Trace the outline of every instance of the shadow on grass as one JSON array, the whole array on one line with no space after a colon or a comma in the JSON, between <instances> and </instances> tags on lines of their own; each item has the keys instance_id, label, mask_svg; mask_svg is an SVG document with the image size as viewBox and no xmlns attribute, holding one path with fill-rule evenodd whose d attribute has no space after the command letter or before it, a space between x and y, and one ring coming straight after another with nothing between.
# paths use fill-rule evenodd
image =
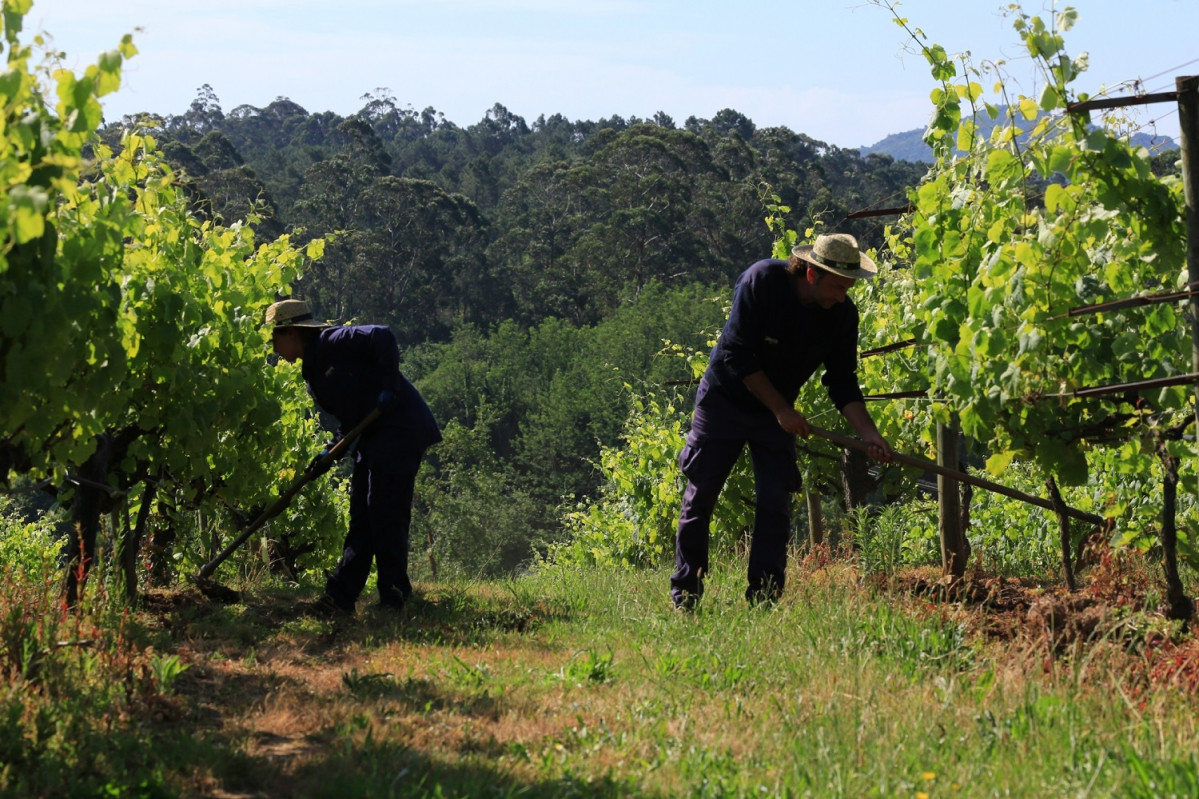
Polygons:
<instances>
[{"instance_id":1,"label":"shadow on grass","mask_svg":"<svg viewBox=\"0 0 1199 799\"><path fill-rule=\"evenodd\" d=\"M456 690L442 690L435 680L422 677L398 678L392 673L377 673L359 674L356 669L342 675L343 687L359 702L387 702L398 711L421 715L449 713L457 717L495 719L500 713L502 708L499 700L488 692L464 692Z\"/></svg>"},{"instance_id":2,"label":"shadow on grass","mask_svg":"<svg viewBox=\"0 0 1199 799\"><path fill-rule=\"evenodd\" d=\"M472 751L458 753L466 762L447 763L401 743L391 741L368 741L363 744L331 753L328 757L310 761L296 771L295 778L305 786L303 796L406 797L508 797L512 796L553 798L655 796L639 791L636 785L606 776L590 779L569 775L523 777L493 763L501 755L511 753L499 746L475 745Z\"/></svg>"},{"instance_id":3,"label":"shadow on grass","mask_svg":"<svg viewBox=\"0 0 1199 799\"><path fill-rule=\"evenodd\" d=\"M359 628L379 638L426 644L477 645L493 640L498 636L531 634L550 621L567 619L572 614L570 610L548 598L533 598L516 595L482 598L463 591L441 589L417 595L401 610L389 610L376 605L367 605L360 615Z\"/></svg>"},{"instance_id":4,"label":"shadow on grass","mask_svg":"<svg viewBox=\"0 0 1199 799\"><path fill-rule=\"evenodd\" d=\"M168 596L149 596L143 606L150 620L146 626L148 637L159 642L212 641L240 648L259 647L285 627L293 638L309 638L307 649L317 655L325 648L349 643L401 641L424 644L477 645L492 641L498 636L532 633L548 622L569 619L577 609L569 602L551 596L535 595L515 589L487 597L457 586L439 586L417 594L401 609L384 608L370 599L359 603L359 612L351 619L317 619L305 617L300 605L310 596L292 588L276 588L243 595L239 604L224 605L192 590Z\"/></svg>"},{"instance_id":5,"label":"shadow on grass","mask_svg":"<svg viewBox=\"0 0 1199 799\"><path fill-rule=\"evenodd\" d=\"M368 739L364 742L329 744L318 740L265 742L268 751L257 756L237 755L220 758L206 777L205 793L212 795L314 797L531 797L538 798L662 796L640 790L636 784L606 776L587 778L568 774L523 776L496 762L502 752L489 751L496 747L476 746L473 751L450 753L460 759L449 763L401 742ZM538 763L532 767L541 770L551 769Z\"/></svg>"},{"instance_id":6,"label":"shadow on grass","mask_svg":"<svg viewBox=\"0 0 1199 799\"><path fill-rule=\"evenodd\" d=\"M608 797L651 796L632 783L607 776L585 777L560 772L560 752L547 742L545 753L530 752L521 744L499 742L494 738L449 737L431 752L397 739L411 733L407 728L372 727L364 730L349 722L347 727L290 737L258 731L249 734L220 724L222 709L252 707L274 692L287 690L291 681L234 674L211 674L202 669L190 670L179 682L178 700L187 707L186 718L157 731L164 765L187 795L198 790L200 795L323 797L474 797L478 796L565 797ZM434 680L419 678L396 679L392 674L362 674L353 671L343 675L343 688L362 703L390 702L403 717L404 711L420 715L445 713L457 718L492 718L500 711L497 700L491 695L442 690Z\"/></svg>"},{"instance_id":7,"label":"shadow on grass","mask_svg":"<svg viewBox=\"0 0 1199 799\"><path fill-rule=\"evenodd\" d=\"M422 593L399 612L367 604L354 619L330 621L307 618L295 610L302 597L297 589L272 589L244 596L241 605L221 605L195 593L149 603L148 630L159 640L168 638L197 652L220 653L217 661L196 657L174 686L180 716L156 732L165 769L174 773L173 783L199 795L404 797L433 796L613 797L642 795L636 784L603 775L584 777L563 769L559 751L547 743L545 752L529 752L523 744L498 742L495 738L449 736L433 746L414 743L411 730L395 719L389 725L327 729L305 736L289 737L227 725L222 717L263 705L272 694L303 693L304 685L267 669L222 668L221 659L247 658L283 640L317 660L350 647L371 648L395 642L452 647L481 646L508 635L526 639L548 623L570 618L579 608L549 596L533 595L518 588L436 586ZM491 719L501 712L497 698L486 691L463 691L424 677L350 671L343 673L341 688L367 707L390 705L400 718L448 715L458 719Z\"/></svg>"}]
</instances>

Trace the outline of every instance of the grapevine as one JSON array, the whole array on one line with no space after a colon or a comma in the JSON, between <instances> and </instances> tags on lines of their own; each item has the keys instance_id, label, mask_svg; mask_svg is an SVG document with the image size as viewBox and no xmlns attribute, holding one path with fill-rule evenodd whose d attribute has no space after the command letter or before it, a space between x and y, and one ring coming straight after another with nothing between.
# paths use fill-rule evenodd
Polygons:
<instances>
[{"instance_id":1,"label":"grapevine","mask_svg":"<svg viewBox=\"0 0 1199 799\"><path fill-rule=\"evenodd\" d=\"M72 504L76 534L66 551L74 560L67 579L68 602L78 598L79 582L93 558L99 511L108 504L138 496L172 509L203 508L212 517L231 519L248 507L265 504L275 488L302 466L319 433L294 369L270 367L268 338L261 326L261 310L298 278L305 260L321 256L319 239L300 251L287 238L257 243L251 225L218 226L194 216L176 175L163 164L150 130L127 129L116 151L99 143L100 98L119 87L121 64L136 53L129 36L81 75L34 63L34 50L18 40L28 0L4 0L4 35L8 48L8 70L0 86L4 127L0 140L0 176L6 201L0 205L4 245L0 252L0 368L0 477L49 476L62 502ZM332 530L329 514L318 506L310 516L316 529ZM131 492L138 483L153 483L158 491ZM45 86L54 85L52 107Z\"/></svg>"},{"instance_id":2,"label":"grapevine","mask_svg":"<svg viewBox=\"0 0 1199 799\"><path fill-rule=\"evenodd\" d=\"M956 61L896 16L920 47L939 86L931 94L935 112L925 136L936 157L928 178L910 193L912 211L891 232L888 243L896 261L911 267L892 271L887 287L891 307L903 309L921 375L927 376L934 417L946 423L955 414L963 430L988 451L987 470L999 475L1014 460L1032 460L1050 483L1082 487L1074 501L1119 521L1123 541L1135 540L1151 529L1157 516L1138 503L1139 482L1129 477L1162 474L1161 446L1176 456L1186 447L1165 435L1190 413L1185 386L1166 387L1139 395L1078 396L1075 389L1179 376L1190 370L1184 317L1173 304L1153 303L1072 316L1070 309L1184 287L1186 280L1181 182L1152 174L1148 150L1132 147L1121 133L1063 111L1077 96L1071 85L1086 70L1086 59L1069 57L1062 38L1079 16L1067 7L1050 24L1017 12L1013 23L1045 81L1038 98L1018 97L1003 106L983 100L982 71L963 58ZM1180 483L1194 492L1194 456L1178 459ZM993 88L1002 98L1009 98L1001 76ZM995 123L989 135L982 135L984 114ZM1090 480L1095 465L1114 470Z\"/></svg>"}]
</instances>

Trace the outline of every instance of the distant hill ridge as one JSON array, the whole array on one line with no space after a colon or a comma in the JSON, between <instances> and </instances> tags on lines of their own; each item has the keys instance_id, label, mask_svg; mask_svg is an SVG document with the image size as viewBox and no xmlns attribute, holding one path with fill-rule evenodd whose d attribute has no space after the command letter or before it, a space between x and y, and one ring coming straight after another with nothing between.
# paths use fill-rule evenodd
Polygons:
<instances>
[{"instance_id":1,"label":"distant hill ridge","mask_svg":"<svg viewBox=\"0 0 1199 799\"><path fill-rule=\"evenodd\" d=\"M859 148L862 157L872 153L888 155L897 160L913 162L931 162L933 158L931 148L923 141L924 129L915 129L889 135L872 145ZM1155 136L1144 133L1136 133L1130 138L1134 146L1143 146L1156 153L1178 148L1179 146L1172 138L1164 136ZM979 119L980 130L984 135L989 135L997 123L984 114ZM1001 108L997 120L1001 121L1006 119L1006 108ZM1027 124L1030 130L1036 121Z\"/></svg>"}]
</instances>

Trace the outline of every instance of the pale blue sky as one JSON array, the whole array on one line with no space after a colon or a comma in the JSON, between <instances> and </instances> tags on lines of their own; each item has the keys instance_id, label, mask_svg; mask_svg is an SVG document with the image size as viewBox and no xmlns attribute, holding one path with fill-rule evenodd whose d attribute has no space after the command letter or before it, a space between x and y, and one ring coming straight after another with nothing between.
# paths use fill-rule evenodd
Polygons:
<instances>
[{"instance_id":1,"label":"pale blue sky","mask_svg":"<svg viewBox=\"0 0 1199 799\"><path fill-rule=\"evenodd\" d=\"M166 115L184 113L202 84L210 84L226 112L242 104L262 107L283 96L314 112L352 113L363 106L362 95L387 88L401 106L432 107L460 126L475 124L497 101L531 123L541 114L593 120L614 115L649 117L662 110L681 124L690 115L708 119L725 107L741 112L761 127L780 125L842 147L868 146L890 133L924 127L930 113L928 94L936 85L887 10L864 0L738 0L732 3L709 0L323 0L34 0L24 38L41 29L53 37L53 48L67 53L66 65L78 71L131 32L140 54L126 65L123 88L104 102L107 119L143 110ZM1091 67L1075 87L1093 94L1141 78L1147 91L1172 91L1176 75L1199 74L1199 0L1074 0L1081 18L1065 40L1070 54L1089 53ZM911 24L952 53L970 51L975 62L1002 59L1016 89L1035 96L1041 85L999 0L907 0L898 7ZM1178 137L1177 109L1170 102L1128 111L1148 131ZM1023 11L1050 19L1055 5L1047 0L1027 0ZM993 76L980 81L990 91Z\"/></svg>"}]
</instances>

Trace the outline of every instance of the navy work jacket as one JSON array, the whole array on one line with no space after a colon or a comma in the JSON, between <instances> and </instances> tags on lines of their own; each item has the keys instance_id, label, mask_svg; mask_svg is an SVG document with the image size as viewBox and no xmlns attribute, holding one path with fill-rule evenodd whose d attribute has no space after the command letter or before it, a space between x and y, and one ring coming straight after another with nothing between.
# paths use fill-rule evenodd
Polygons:
<instances>
[{"instance_id":1,"label":"navy work jacket","mask_svg":"<svg viewBox=\"0 0 1199 799\"><path fill-rule=\"evenodd\" d=\"M705 380L720 391L738 408L747 412L770 412L742 382L745 377L761 370L785 399L793 405L803 384L823 365L822 382L837 409L863 399L856 372L857 360L858 310L850 298L825 310L815 303L801 303L797 290L798 276L788 273L786 261L767 259L753 264L739 277L730 314L710 358Z\"/></svg>"},{"instance_id":2,"label":"navy work jacket","mask_svg":"<svg viewBox=\"0 0 1199 799\"><path fill-rule=\"evenodd\" d=\"M433 415L417 390L399 371L399 349L393 334L387 326L365 325L326 328L306 347L302 361L302 374L309 392L320 408L336 417L339 423L338 435L343 435L353 428L375 408L381 391L390 390L399 398L398 407L387 412L369 426L360 439L358 451L369 457L419 453L441 440L441 435Z\"/></svg>"}]
</instances>

